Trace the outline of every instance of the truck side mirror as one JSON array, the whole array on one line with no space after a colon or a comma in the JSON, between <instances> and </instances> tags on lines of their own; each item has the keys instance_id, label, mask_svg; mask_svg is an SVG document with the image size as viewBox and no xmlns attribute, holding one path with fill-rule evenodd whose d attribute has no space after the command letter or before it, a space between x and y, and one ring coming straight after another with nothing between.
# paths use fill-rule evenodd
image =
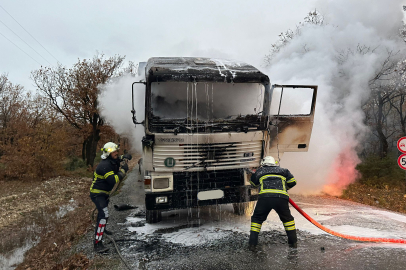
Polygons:
<instances>
[{"instance_id":1,"label":"truck side mirror","mask_svg":"<svg viewBox=\"0 0 406 270\"><path fill-rule=\"evenodd\" d=\"M134 82L132 85L132 111L131 109L133 123L136 124L134 125L140 124L144 125L144 121L140 122L137 122L136 116L136 112L134 108L134 85L138 83L140 83L146 85L146 82L141 81L139 82Z\"/></svg>"},{"instance_id":2,"label":"truck side mirror","mask_svg":"<svg viewBox=\"0 0 406 270\"><path fill-rule=\"evenodd\" d=\"M135 112L134 108L131 110L132 116L133 114L132 118L133 122L135 125L140 124L144 125L144 121L140 122L137 122L136 115L135 116L136 110Z\"/></svg>"}]
</instances>

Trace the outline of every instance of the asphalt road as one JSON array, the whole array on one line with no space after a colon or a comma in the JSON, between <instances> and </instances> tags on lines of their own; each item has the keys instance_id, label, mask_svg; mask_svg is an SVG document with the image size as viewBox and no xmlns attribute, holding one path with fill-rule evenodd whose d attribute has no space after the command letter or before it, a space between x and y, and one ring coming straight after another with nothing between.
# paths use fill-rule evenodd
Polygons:
<instances>
[{"instance_id":1,"label":"asphalt road","mask_svg":"<svg viewBox=\"0 0 406 270\"><path fill-rule=\"evenodd\" d=\"M304 219L295 209L291 208L298 230L298 248L294 250L288 248L286 235L276 213L272 212L263 226L260 235L260 246L258 252L248 251L248 237L250 226L250 212L242 216L233 215L232 205L223 205L173 211L163 213L163 220L156 224L145 224L142 183L139 179L138 169L134 169L129 175L120 194L112 198L109 206L111 215L108 226L113 232L121 253L132 269L295 269L406 269L406 245L356 242L328 235ZM330 197L316 197L292 196L291 198L309 215L327 227L341 233L358 236L397 238L406 239L406 216L404 215ZM105 264L97 269L126 269L123 263L118 263L118 256L112 244L105 240L106 245L111 247L110 255L103 255ZM92 258L99 259L90 252L92 235L88 234L84 243L78 245L78 251L85 251ZM136 205L138 209L123 211L114 211L114 205L126 203Z\"/></svg>"}]
</instances>

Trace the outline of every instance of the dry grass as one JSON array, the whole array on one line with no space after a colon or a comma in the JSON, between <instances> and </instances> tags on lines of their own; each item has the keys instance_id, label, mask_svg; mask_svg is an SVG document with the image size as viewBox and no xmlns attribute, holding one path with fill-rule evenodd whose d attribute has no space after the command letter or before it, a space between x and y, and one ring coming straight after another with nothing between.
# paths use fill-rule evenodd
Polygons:
<instances>
[{"instance_id":1,"label":"dry grass","mask_svg":"<svg viewBox=\"0 0 406 270\"><path fill-rule=\"evenodd\" d=\"M30 217L30 213L40 210L46 211L49 210L54 210L55 207L68 204L71 199L75 200L80 196L79 191L83 186L90 186L91 180L90 178L57 177L43 182L26 182L12 181L8 182L4 181L0 183L2 186L2 190L0 194L0 206L2 210L0 213L0 229L17 224Z\"/></svg>"},{"instance_id":2,"label":"dry grass","mask_svg":"<svg viewBox=\"0 0 406 270\"><path fill-rule=\"evenodd\" d=\"M0 241L0 253L6 253L14 248L21 247L27 239L36 239L40 238L40 242L26 253L24 260L16 269L56 269L98 269L96 265L84 255L75 253L70 249L82 236L93 229L91 215L95 206L89 198L89 187L93 179L81 176L88 173L85 168L69 173L69 176L60 176L43 182L39 181L24 182L18 181L6 181L0 182L2 186L0 193L0 205L5 211L0 212L0 233L3 237ZM69 211L64 215L58 215L64 207L73 203L75 210ZM139 159L135 158L128 163L130 168L134 167Z\"/></svg>"},{"instance_id":3,"label":"dry grass","mask_svg":"<svg viewBox=\"0 0 406 270\"><path fill-rule=\"evenodd\" d=\"M406 213L406 199L405 186L401 185L394 187L395 186L384 185L383 188L360 183L354 183L349 186L343 193L341 198L364 204L378 207L398 212Z\"/></svg>"},{"instance_id":4,"label":"dry grass","mask_svg":"<svg viewBox=\"0 0 406 270\"><path fill-rule=\"evenodd\" d=\"M58 258L60 253L70 248L72 242L79 238L91 228L91 222L90 215L93 209L93 205L88 196L91 178L76 178L63 176L41 182L33 181L29 182L11 181L1 183L3 187L0 194L0 206L5 210L0 212L0 232L2 236L0 243L0 249L3 254L21 246L28 240L42 238L37 245L27 252L24 262L16 269L64 269L67 265L69 269L86 268L91 262L85 257L76 253L72 258L66 261ZM68 206L73 207L74 211L66 211ZM75 267L70 268L70 264Z\"/></svg>"}]
</instances>

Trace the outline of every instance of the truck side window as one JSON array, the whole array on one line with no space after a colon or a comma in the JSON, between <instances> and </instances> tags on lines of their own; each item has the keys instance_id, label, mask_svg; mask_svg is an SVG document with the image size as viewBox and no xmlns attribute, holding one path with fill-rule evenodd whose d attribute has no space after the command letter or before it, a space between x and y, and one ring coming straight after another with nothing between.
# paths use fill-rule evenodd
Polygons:
<instances>
[{"instance_id":1,"label":"truck side window","mask_svg":"<svg viewBox=\"0 0 406 270\"><path fill-rule=\"evenodd\" d=\"M280 108L280 115L309 115L311 111L311 107L313 92L313 88L284 88L283 91L282 100ZM278 113L281 96L282 88L275 88L273 92L272 99L270 115L277 115Z\"/></svg>"}]
</instances>

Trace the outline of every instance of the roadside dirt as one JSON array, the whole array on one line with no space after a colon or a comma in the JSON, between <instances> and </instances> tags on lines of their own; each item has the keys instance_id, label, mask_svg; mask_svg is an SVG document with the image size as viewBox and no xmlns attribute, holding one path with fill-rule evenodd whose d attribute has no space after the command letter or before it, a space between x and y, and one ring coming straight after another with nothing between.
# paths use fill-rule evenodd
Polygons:
<instances>
[{"instance_id":1,"label":"roadside dirt","mask_svg":"<svg viewBox=\"0 0 406 270\"><path fill-rule=\"evenodd\" d=\"M87 197L88 189L92 178L81 177L77 178L60 176L43 182L27 182L23 183L9 182L3 182L0 197L0 206L3 210L0 215L0 232L2 236L0 242L0 253L4 255L1 267L12 270L21 260L23 255L19 248L24 245L35 246L25 254L25 261L16 269L64 269L56 266L64 263L57 259L62 251L70 247L72 241L86 232L89 226L91 207ZM76 260L82 265L90 262L80 255L75 255ZM79 219L74 218L78 216L84 217Z\"/></svg>"},{"instance_id":2,"label":"roadside dirt","mask_svg":"<svg viewBox=\"0 0 406 270\"><path fill-rule=\"evenodd\" d=\"M38 211L39 209L52 208L59 205L67 204L72 198L75 199L79 195L81 187L85 186L91 182L91 179L87 178L77 178L60 176L43 182L31 182L1 181L0 184L2 188L0 192L0 206L3 210L0 214L0 228L12 226L20 223L30 217L31 213Z\"/></svg>"}]
</instances>

